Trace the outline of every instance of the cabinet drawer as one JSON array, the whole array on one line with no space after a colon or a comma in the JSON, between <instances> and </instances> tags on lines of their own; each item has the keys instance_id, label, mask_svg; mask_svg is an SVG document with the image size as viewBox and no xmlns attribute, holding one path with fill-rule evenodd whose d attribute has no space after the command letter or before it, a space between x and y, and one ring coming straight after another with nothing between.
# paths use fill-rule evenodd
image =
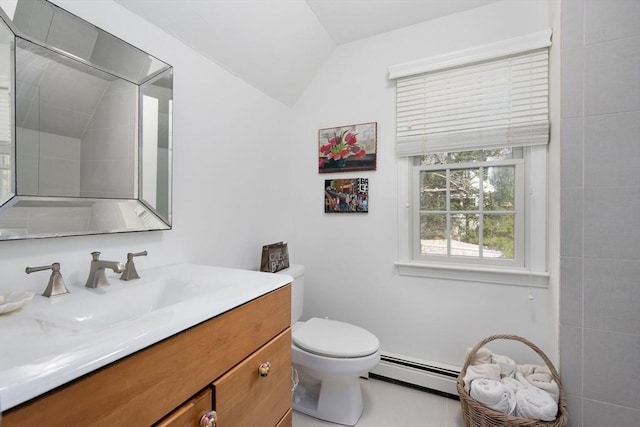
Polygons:
<instances>
[{"instance_id":1,"label":"cabinet drawer","mask_svg":"<svg viewBox=\"0 0 640 427\"><path fill-rule=\"evenodd\" d=\"M203 414L204 414L212 409L212 390L207 388L190 400L184 404L158 423L153 426L156 427L199 427L199 422Z\"/></svg>"},{"instance_id":2,"label":"cabinet drawer","mask_svg":"<svg viewBox=\"0 0 640 427\"><path fill-rule=\"evenodd\" d=\"M236 427L241 426L264 427L275 427L291 407L291 330L286 330L220 378L213 383L214 391L214 405L218 418L218 427ZM260 377L258 370L260 365L267 361L271 365L267 377Z\"/></svg>"},{"instance_id":3,"label":"cabinet drawer","mask_svg":"<svg viewBox=\"0 0 640 427\"><path fill-rule=\"evenodd\" d=\"M292 410L290 409L280 421L277 425L276 427L292 427L292 422L293 424L292 417Z\"/></svg>"}]
</instances>

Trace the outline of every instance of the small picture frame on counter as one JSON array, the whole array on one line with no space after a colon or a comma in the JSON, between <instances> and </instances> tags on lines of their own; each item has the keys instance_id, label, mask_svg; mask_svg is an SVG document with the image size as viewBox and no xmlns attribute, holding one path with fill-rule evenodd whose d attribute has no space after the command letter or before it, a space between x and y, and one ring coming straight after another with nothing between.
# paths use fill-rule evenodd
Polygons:
<instances>
[{"instance_id":1,"label":"small picture frame on counter","mask_svg":"<svg viewBox=\"0 0 640 427\"><path fill-rule=\"evenodd\" d=\"M260 271L274 273L289 267L289 263L288 246L286 242L281 241L263 246L261 258Z\"/></svg>"}]
</instances>

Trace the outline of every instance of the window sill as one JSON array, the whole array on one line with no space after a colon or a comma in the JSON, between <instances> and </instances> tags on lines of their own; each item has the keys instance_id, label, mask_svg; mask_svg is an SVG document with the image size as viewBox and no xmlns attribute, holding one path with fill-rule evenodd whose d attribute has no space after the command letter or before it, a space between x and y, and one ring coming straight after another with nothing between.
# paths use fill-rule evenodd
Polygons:
<instances>
[{"instance_id":1,"label":"window sill","mask_svg":"<svg viewBox=\"0 0 640 427\"><path fill-rule=\"evenodd\" d=\"M395 262L400 275L441 279L450 280L478 282L502 285L547 288L549 280L549 274L545 272L534 272L524 269L500 268L490 268L479 266L467 266L430 263L408 262Z\"/></svg>"}]
</instances>

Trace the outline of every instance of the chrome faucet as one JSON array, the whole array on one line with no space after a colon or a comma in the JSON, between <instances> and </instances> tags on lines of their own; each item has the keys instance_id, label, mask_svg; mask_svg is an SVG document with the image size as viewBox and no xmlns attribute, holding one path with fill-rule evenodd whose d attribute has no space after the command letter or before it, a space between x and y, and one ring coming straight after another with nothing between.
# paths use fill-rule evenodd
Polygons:
<instances>
[{"instance_id":1,"label":"chrome faucet","mask_svg":"<svg viewBox=\"0 0 640 427\"><path fill-rule=\"evenodd\" d=\"M120 280L126 281L141 278L137 272L133 259L134 257L143 256L147 256L148 252L146 250L141 252L135 253L127 253L127 261L125 267L125 269L121 275Z\"/></svg>"},{"instance_id":2,"label":"chrome faucet","mask_svg":"<svg viewBox=\"0 0 640 427\"><path fill-rule=\"evenodd\" d=\"M46 297L51 297L64 294L69 293L62 276L60 272L60 263L55 262L48 266L34 267L26 267L25 271L28 275L34 272L47 270L51 269L52 271L48 284L45 290L42 295Z\"/></svg>"},{"instance_id":3,"label":"chrome faucet","mask_svg":"<svg viewBox=\"0 0 640 427\"><path fill-rule=\"evenodd\" d=\"M94 288L101 286L109 285L105 275L105 268L108 268L112 270L116 273L120 273L124 270L124 266L121 262L113 261L107 261L99 260L100 252L91 252L92 258L89 276L85 287Z\"/></svg>"}]
</instances>

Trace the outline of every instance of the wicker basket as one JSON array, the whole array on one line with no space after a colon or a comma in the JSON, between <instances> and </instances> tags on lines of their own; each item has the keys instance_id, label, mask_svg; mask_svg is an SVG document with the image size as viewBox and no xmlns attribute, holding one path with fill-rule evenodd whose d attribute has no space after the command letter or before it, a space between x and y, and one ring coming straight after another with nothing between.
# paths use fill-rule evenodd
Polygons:
<instances>
[{"instance_id":1,"label":"wicker basket","mask_svg":"<svg viewBox=\"0 0 640 427\"><path fill-rule=\"evenodd\" d=\"M564 397L563 388L558 373L546 355L536 346L526 339L515 335L493 335L485 338L474 346L472 350L468 354L457 381L457 389L459 394L464 422L464 427L564 427L567 425L568 415L566 403ZM486 344L497 339L515 340L523 343L528 346L533 350L543 359L559 387L560 395L558 405L558 415L554 421L543 421L512 416L493 410L471 398L464 388L464 378L466 371L477 351Z\"/></svg>"}]
</instances>

